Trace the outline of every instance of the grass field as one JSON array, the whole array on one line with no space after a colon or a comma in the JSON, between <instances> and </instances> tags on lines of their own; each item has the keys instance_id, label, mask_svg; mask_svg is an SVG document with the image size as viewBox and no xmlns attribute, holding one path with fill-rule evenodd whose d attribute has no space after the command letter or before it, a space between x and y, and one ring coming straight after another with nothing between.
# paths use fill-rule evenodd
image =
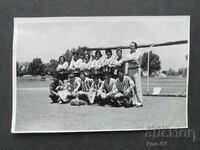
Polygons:
<instances>
[{"instance_id":1,"label":"grass field","mask_svg":"<svg viewBox=\"0 0 200 150\"><path fill-rule=\"evenodd\" d=\"M116 108L107 106L103 107L94 105L88 106L71 106L68 104L50 104L50 100L48 97L49 92L48 87L48 81L26 81L18 80L17 85L17 101L16 122L15 131L19 132L22 131L28 132L35 131L35 132L42 131L77 131L84 130L82 131L91 130L108 130L113 129L117 130L124 129L145 129L149 126L174 128L179 127L186 127L186 97L164 97L144 96L144 106L140 108L133 107L131 108Z\"/></svg>"},{"instance_id":2,"label":"grass field","mask_svg":"<svg viewBox=\"0 0 200 150\"><path fill-rule=\"evenodd\" d=\"M149 94L151 95L153 92L153 88L156 87L160 87L161 89L160 95L164 95L179 96L186 96L186 86L187 78L185 77L175 77L171 76L173 77L161 78L159 78L151 77L149 83ZM147 93L147 78L142 78L142 84L143 94L146 95Z\"/></svg>"}]
</instances>

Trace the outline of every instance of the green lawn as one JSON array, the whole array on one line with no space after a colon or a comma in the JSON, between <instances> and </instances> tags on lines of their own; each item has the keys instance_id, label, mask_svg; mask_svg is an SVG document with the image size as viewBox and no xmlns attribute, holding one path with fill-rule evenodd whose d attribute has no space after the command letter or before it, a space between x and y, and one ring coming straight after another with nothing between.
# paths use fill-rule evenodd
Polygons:
<instances>
[{"instance_id":1,"label":"green lawn","mask_svg":"<svg viewBox=\"0 0 200 150\"><path fill-rule=\"evenodd\" d=\"M170 128L181 127L186 127L186 97L157 97L149 96L151 97L144 96L144 106L140 108L132 107L134 108L116 108L107 106L103 107L94 105L88 106L72 106L68 104L50 104L50 100L48 97L49 91L47 82L35 81L30 81L25 82L19 81L17 85L17 101L16 122L15 131L28 131L26 132L35 131L75 131L84 130L82 131L91 130L108 130L113 129L117 130L124 129L145 129L150 126L159 127L166 127Z\"/></svg>"}]
</instances>

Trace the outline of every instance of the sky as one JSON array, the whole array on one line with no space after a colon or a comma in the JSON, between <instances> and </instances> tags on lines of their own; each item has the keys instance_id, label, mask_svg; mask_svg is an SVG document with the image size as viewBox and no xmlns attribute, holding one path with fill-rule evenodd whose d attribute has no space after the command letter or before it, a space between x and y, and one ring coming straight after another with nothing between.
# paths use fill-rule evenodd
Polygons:
<instances>
[{"instance_id":1,"label":"sky","mask_svg":"<svg viewBox=\"0 0 200 150\"><path fill-rule=\"evenodd\" d=\"M14 49L17 56L16 60L20 62L31 62L35 58L41 58L44 63L48 62L52 59L57 59L60 55L64 54L67 49L78 48L78 46L99 47L122 46L128 46L133 40L139 44L137 45L144 44L159 43L171 41L184 40L189 40L189 17L180 17L111 17L104 18L100 17L96 18L92 17L73 17L39 18L15 19L15 24L14 39L16 44ZM151 50L160 57L162 71L171 68L177 70L178 68L187 67L187 62L184 56L188 54L188 44L184 44L182 45L168 46L137 49L142 53ZM122 55L127 55L129 51L125 50Z\"/></svg>"}]
</instances>

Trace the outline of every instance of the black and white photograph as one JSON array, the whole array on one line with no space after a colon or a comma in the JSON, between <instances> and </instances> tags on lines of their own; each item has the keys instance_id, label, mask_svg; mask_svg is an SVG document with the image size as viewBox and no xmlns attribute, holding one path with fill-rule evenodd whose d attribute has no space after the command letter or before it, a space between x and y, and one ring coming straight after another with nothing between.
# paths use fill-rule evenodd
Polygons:
<instances>
[{"instance_id":1,"label":"black and white photograph","mask_svg":"<svg viewBox=\"0 0 200 150\"><path fill-rule=\"evenodd\" d=\"M72 132L126 131L188 128L188 99L190 39L190 16L114 16L105 17L46 17L14 18L13 57L13 79L12 122L11 133L47 133Z\"/></svg>"}]
</instances>

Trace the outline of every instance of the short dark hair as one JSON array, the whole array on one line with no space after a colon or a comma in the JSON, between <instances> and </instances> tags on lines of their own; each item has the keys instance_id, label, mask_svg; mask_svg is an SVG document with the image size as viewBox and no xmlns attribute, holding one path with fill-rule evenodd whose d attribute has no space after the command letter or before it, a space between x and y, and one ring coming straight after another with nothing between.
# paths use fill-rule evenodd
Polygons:
<instances>
[{"instance_id":1,"label":"short dark hair","mask_svg":"<svg viewBox=\"0 0 200 150\"><path fill-rule=\"evenodd\" d=\"M100 76L99 74L94 74L93 76L94 80L96 78L98 78L99 80Z\"/></svg>"},{"instance_id":2,"label":"short dark hair","mask_svg":"<svg viewBox=\"0 0 200 150\"><path fill-rule=\"evenodd\" d=\"M75 74L73 73L71 73L67 76L70 78L76 77L75 76Z\"/></svg>"},{"instance_id":3,"label":"short dark hair","mask_svg":"<svg viewBox=\"0 0 200 150\"><path fill-rule=\"evenodd\" d=\"M85 55L84 53L84 58L85 60L85 56L88 55L90 61L90 56L87 52Z\"/></svg>"},{"instance_id":4,"label":"short dark hair","mask_svg":"<svg viewBox=\"0 0 200 150\"><path fill-rule=\"evenodd\" d=\"M106 49L105 51L106 55L107 53L111 53L112 55L112 50L110 49Z\"/></svg>"},{"instance_id":5,"label":"short dark hair","mask_svg":"<svg viewBox=\"0 0 200 150\"><path fill-rule=\"evenodd\" d=\"M117 74L121 73L119 72L124 73L124 70L121 68L120 67L117 71Z\"/></svg>"},{"instance_id":6,"label":"short dark hair","mask_svg":"<svg viewBox=\"0 0 200 150\"><path fill-rule=\"evenodd\" d=\"M102 56L100 49L99 51L98 49L95 53L95 55L98 53Z\"/></svg>"},{"instance_id":7,"label":"short dark hair","mask_svg":"<svg viewBox=\"0 0 200 150\"><path fill-rule=\"evenodd\" d=\"M73 57L74 55L78 56L78 52L77 51L73 51L72 53Z\"/></svg>"},{"instance_id":8,"label":"short dark hair","mask_svg":"<svg viewBox=\"0 0 200 150\"><path fill-rule=\"evenodd\" d=\"M83 75L86 76L85 72L83 71L79 73L81 74L79 75Z\"/></svg>"},{"instance_id":9,"label":"short dark hair","mask_svg":"<svg viewBox=\"0 0 200 150\"><path fill-rule=\"evenodd\" d=\"M67 59L63 56L60 56L59 58L59 62L61 58L63 58L65 62L66 60Z\"/></svg>"},{"instance_id":10,"label":"short dark hair","mask_svg":"<svg viewBox=\"0 0 200 150\"><path fill-rule=\"evenodd\" d=\"M57 79L58 77L58 73L57 72L53 72L52 75L52 77Z\"/></svg>"},{"instance_id":11,"label":"short dark hair","mask_svg":"<svg viewBox=\"0 0 200 150\"><path fill-rule=\"evenodd\" d=\"M116 51L116 52L121 51L122 53L122 49L121 48L117 48Z\"/></svg>"},{"instance_id":12,"label":"short dark hair","mask_svg":"<svg viewBox=\"0 0 200 150\"><path fill-rule=\"evenodd\" d=\"M104 76L109 76L110 78L112 74L110 72L106 72L105 71Z\"/></svg>"},{"instance_id":13,"label":"short dark hair","mask_svg":"<svg viewBox=\"0 0 200 150\"><path fill-rule=\"evenodd\" d=\"M134 44L136 49L138 48L138 46L136 42L131 42L131 44Z\"/></svg>"}]
</instances>

